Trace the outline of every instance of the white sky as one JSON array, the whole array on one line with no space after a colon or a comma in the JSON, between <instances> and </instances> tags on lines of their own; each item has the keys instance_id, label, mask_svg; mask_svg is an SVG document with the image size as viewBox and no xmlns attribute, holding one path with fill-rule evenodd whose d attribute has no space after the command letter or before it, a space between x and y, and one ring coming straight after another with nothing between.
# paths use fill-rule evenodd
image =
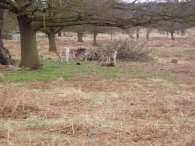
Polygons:
<instances>
[{"instance_id":1,"label":"white sky","mask_svg":"<svg viewBox=\"0 0 195 146\"><path fill-rule=\"evenodd\" d=\"M155 1L155 0L137 0L137 2L148 2L148 1ZM130 3L136 0L120 0L124 2ZM157 1L157 0L156 1Z\"/></svg>"}]
</instances>

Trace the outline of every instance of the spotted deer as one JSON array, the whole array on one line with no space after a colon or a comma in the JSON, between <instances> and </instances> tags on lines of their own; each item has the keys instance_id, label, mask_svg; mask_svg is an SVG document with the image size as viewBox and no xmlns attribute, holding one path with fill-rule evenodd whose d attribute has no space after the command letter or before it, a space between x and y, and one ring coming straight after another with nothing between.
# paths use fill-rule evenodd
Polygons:
<instances>
[{"instance_id":1,"label":"spotted deer","mask_svg":"<svg viewBox=\"0 0 195 146\"><path fill-rule=\"evenodd\" d=\"M68 62L70 60L75 60L76 59L75 50L74 49L66 48L67 47L64 48L60 51L55 51L55 53L58 57L61 63L62 62L64 61Z\"/></svg>"},{"instance_id":2,"label":"spotted deer","mask_svg":"<svg viewBox=\"0 0 195 146\"><path fill-rule=\"evenodd\" d=\"M63 61L69 61L70 55L70 49L68 48L63 48L60 53L60 59L61 63Z\"/></svg>"},{"instance_id":3,"label":"spotted deer","mask_svg":"<svg viewBox=\"0 0 195 146\"><path fill-rule=\"evenodd\" d=\"M80 47L76 50L75 51L76 60L80 61L84 61L88 58L86 58L87 49L86 48L82 48Z\"/></svg>"},{"instance_id":4,"label":"spotted deer","mask_svg":"<svg viewBox=\"0 0 195 146\"><path fill-rule=\"evenodd\" d=\"M108 51L103 51L99 59L99 63L103 64L101 65L104 66L115 66L116 64L117 51L115 50L106 50Z\"/></svg>"}]
</instances>

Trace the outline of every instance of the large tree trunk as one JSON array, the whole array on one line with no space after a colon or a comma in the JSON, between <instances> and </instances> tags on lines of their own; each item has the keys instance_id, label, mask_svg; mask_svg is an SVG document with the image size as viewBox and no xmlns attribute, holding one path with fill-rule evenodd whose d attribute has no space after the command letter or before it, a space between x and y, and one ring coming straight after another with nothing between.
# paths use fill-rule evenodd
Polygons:
<instances>
[{"instance_id":1,"label":"large tree trunk","mask_svg":"<svg viewBox=\"0 0 195 146\"><path fill-rule=\"evenodd\" d=\"M49 50L50 52L54 52L58 50L57 49L55 39L55 33L54 32L50 32L48 33L49 45Z\"/></svg>"},{"instance_id":2,"label":"large tree trunk","mask_svg":"<svg viewBox=\"0 0 195 146\"><path fill-rule=\"evenodd\" d=\"M78 37L78 42L83 42L83 37L84 33L83 32L79 32L77 33Z\"/></svg>"},{"instance_id":3,"label":"large tree trunk","mask_svg":"<svg viewBox=\"0 0 195 146\"><path fill-rule=\"evenodd\" d=\"M21 15L17 17L20 31L21 45L21 61L20 66L23 67L29 67L31 69L39 69L41 66L39 59L37 47L36 40L36 30L34 30L32 26L31 21L28 17L24 15Z\"/></svg>"}]
</instances>

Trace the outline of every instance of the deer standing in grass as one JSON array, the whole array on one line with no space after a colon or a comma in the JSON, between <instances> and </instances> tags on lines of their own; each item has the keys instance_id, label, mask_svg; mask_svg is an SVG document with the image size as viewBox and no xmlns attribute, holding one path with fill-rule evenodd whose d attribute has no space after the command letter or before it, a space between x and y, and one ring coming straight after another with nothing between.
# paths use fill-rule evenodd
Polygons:
<instances>
[{"instance_id":1,"label":"deer standing in grass","mask_svg":"<svg viewBox=\"0 0 195 146\"><path fill-rule=\"evenodd\" d=\"M56 54L59 58L60 62L66 61L67 63L69 60L73 60L82 61L86 60L86 53L87 49L86 48L82 48L74 49L64 48L64 49L59 52L60 51L55 51Z\"/></svg>"},{"instance_id":2,"label":"deer standing in grass","mask_svg":"<svg viewBox=\"0 0 195 146\"><path fill-rule=\"evenodd\" d=\"M115 50L106 50L108 51L103 51L100 58L99 59L99 63L102 62L101 65L104 66L115 66L116 64L117 51Z\"/></svg>"},{"instance_id":3,"label":"deer standing in grass","mask_svg":"<svg viewBox=\"0 0 195 146\"><path fill-rule=\"evenodd\" d=\"M75 51L72 49L68 48L64 48L60 51L56 51L54 52L58 57L60 61L61 62L65 61L68 62L70 60L75 60Z\"/></svg>"},{"instance_id":4,"label":"deer standing in grass","mask_svg":"<svg viewBox=\"0 0 195 146\"><path fill-rule=\"evenodd\" d=\"M88 49L84 48L79 47L76 51L75 49L76 60L81 61L85 61L86 59L86 54L87 50Z\"/></svg>"}]
</instances>

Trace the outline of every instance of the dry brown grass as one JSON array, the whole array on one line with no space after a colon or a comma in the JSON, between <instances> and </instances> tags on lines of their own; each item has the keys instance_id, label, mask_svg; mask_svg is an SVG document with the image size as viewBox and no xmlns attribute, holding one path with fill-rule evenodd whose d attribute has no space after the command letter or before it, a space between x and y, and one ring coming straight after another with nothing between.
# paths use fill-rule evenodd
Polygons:
<instances>
[{"instance_id":1,"label":"dry brown grass","mask_svg":"<svg viewBox=\"0 0 195 146\"><path fill-rule=\"evenodd\" d=\"M142 79L125 75L119 79L104 79L99 77L93 76L85 80L66 81L62 80L44 82L40 81L16 83L0 83L0 145L15 145L19 146L34 145L50 146L57 145L61 146L68 145L110 145L115 146L134 145L139 146L160 145L183 146L194 146L195 140L195 108L195 81L194 77L195 73L195 65L194 55L184 54L185 50L194 50L191 48L183 48L175 43L173 48L156 49L156 57L153 62L141 63L119 63L117 68L130 68L135 67L141 70L144 75L150 75L150 79ZM44 43L39 48L41 52L47 54L47 41L40 41L39 44ZM72 42L69 40L58 40L58 45L62 46ZM171 63L171 58L175 58L179 61L177 65ZM13 42L6 43L6 45L15 46ZM87 39L86 44L87 46L92 41ZM76 47L77 43L71 45ZM18 52L17 49L12 51ZM19 57L19 53L15 55Z\"/></svg>"},{"instance_id":2,"label":"dry brown grass","mask_svg":"<svg viewBox=\"0 0 195 146\"><path fill-rule=\"evenodd\" d=\"M30 90L27 90L23 87L17 88L17 85L4 83L5 84L0 85L1 86L0 93L0 118L3 119L24 119L29 118L34 116L39 117L47 118L48 117L57 117L58 115L53 112L48 111L43 107L43 103L39 102L37 102L37 98L39 98L40 94L35 91Z\"/></svg>"},{"instance_id":3,"label":"dry brown grass","mask_svg":"<svg viewBox=\"0 0 195 146\"><path fill-rule=\"evenodd\" d=\"M195 115L194 106L195 108L195 100L194 102L195 93L187 91L183 88L178 90L177 86L164 80L154 79L150 81L136 80L118 80L112 81L106 80L96 81L96 83L88 81L43 82L25 83L15 86L12 84L5 87L3 91L9 90L10 94L6 94L7 96L12 95L21 95L24 91L32 96L28 98L22 98L22 105L26 103L35 109L40 110L30 110L31 116L22 121L23 116L13 117L17 120L6 120L5 117L1 117L2 124L6 125L10 129L9 144L18 142L18 145L36 144L38 145L42 143L62 145L149 145L184 145L193 141L195 129L194 119ZM53 112L61 116L53 117L43 116ZM9 103L15 106L20 104L17 100ZM2 139L2 145L8 141L5 135ZM18 107L18 112L12 113L19 115L24 114L21 109L20 113ZM13 115L8 117L12 119ZM32 98L36 99L34 102Z\"/></svg>"},{"instance_id":4,"label":"dry brown grass","mask_svg":"<svg viewBox=\"0 0 195 146\"><path fill-rule=\"evenodd\" d=\"M147 48L148 47L154 48L157 49L169 48L170 49L175 48L184 50L186 47L188 52L189 49L190 50L194 51L194 46L195 40L193 36L189 35L187 35L184 37L179 36L173 41L168 38L167 35L161 35L154 33L150 35L152 37L148 40L146 40L143 35L139 40L140 42L144 42ZM56 42L58 50L60 50L64 48L64 47L71 48L76 48L80 47L89 48L94 48L92 45L92 39L91 35L85 35L84 39L84 43L76 42L76 35L71 34L69 37L67 32L67 37L59 38L56 39ZM48 42L47 38L43 38L45 39L40 40L39 39L37 43L39 52L45 58L57 58L57 56L50 53L48 51L49 45L48 47ZM5 41L5 47L9 49L13 58L16 59L20 59L20 45L19 41ZM101 45L106 45L108 41L109 43L110 41L110 36L108 35L100 34L97 39ZM126 39L127 35L120 34L116 34L113 36L113 40L121 39L122 38Z\"/></svg>"},{"instance_id":5,"label":"dry brown grass","mask_svg":"<svg viewBox=\"0 0 195 146\"><path fill-rule=\"evenodd\" d=\"M30 113L37 112L39 111L38 106L37 108L34 104L33 106L31 105L32 103L28 105L28 104L24 102L24 100L26 97L27 96L28 98L33 96L29 94L29 91L25 92L23 89L23 91L20 89L15 89L15 86L13 85L6 85L1 87L0 99L1 103L0 104L0 118L26 118L28 117Z\"/></svg>"}]
</instances>

